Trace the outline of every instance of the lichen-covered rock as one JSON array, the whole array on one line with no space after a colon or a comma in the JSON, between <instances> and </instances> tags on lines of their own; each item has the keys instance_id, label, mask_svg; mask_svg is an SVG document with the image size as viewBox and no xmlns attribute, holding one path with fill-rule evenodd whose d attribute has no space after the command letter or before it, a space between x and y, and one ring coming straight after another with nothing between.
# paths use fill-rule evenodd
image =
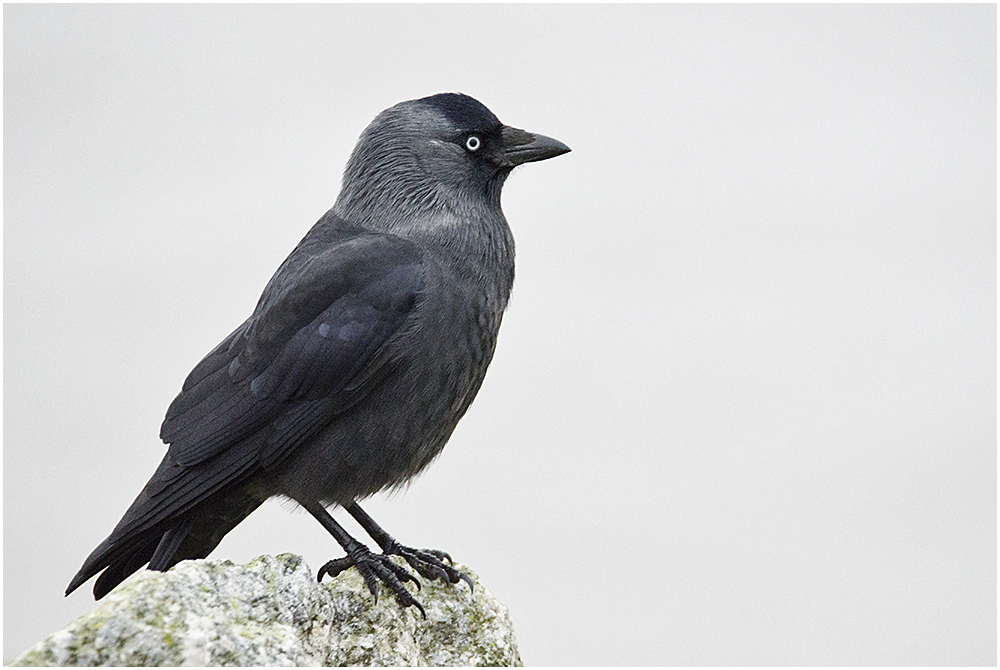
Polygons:
<instances>
[{"instance_id":1,"label":"lichen-covered rock","mask_svg":"<svg viewBox=\"0 0 1000 670\"><path fill-rule=\"evenodd\" d=\"M166 573L139 571L106 597L98 607L24 653L12 665L59 666L293 666L298 665L439 666L521 665L508 610L480 584L474 572L458 565L475 583L474 593L463 583L453 585L423 580L419 598L427 612L426 622L414 607L403 610L383 585L376 605L357 571L352 569L320 585L301 557L285 554L277 557L263 556L242 566L223 560L184 561Z\"/></svg>"}]
</instances>

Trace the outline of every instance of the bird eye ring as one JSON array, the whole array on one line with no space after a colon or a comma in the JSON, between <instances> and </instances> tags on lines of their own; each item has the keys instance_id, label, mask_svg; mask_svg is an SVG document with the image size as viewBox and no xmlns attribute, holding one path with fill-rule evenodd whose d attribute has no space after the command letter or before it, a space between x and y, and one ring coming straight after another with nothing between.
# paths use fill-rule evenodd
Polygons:
<instances>
[{"instance_id":1,"label":"bird eye ring","mask_svg":"<svg viewBox=\"0 0 1000 670\"><path fill-rule=\"evenodd\" d=\"M481 141L478 136L472 135L466 139L465 146L469 151L474 152L478 150L481 145Z\"/></svg>"}]
</instances>

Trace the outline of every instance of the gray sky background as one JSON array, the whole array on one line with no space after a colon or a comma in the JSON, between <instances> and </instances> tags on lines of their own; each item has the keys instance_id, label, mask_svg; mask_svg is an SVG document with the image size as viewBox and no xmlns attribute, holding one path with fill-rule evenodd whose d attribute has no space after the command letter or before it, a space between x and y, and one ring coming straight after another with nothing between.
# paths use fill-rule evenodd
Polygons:
<instances>
[{"instance_id":1,"label":"gray sky background","mask_svg":"<svg viewBox=\"0 0 1000 670\"><path fill-rule=\"evenodd\" d=\"M89 584L67 599L62 591L89 552L107 535L163 456L157 434L164 412L192 366L248 315L274 269L336 198L342 169L359 133L379 111L399 101L451 90L476 96L507 123L560 138L574 153L515 172L504 191L504 207L518 244L517 280L493 365L480 394L437 463L403 493L370 501L368 511L404 543L445 549L473 568L510 609L526 664L996 665L997 659L996 6L4 6L4 660L94 607ZM229 535L212 556L243 562L263 553L300 552L314 568L343 552L309 516L276 502L266 505Z\"/></svg>"}]
</instances>

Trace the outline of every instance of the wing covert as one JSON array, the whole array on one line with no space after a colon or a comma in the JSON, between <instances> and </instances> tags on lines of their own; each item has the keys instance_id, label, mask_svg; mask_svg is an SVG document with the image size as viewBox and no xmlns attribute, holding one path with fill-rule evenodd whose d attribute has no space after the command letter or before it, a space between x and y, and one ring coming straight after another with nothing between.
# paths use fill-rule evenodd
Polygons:
<instances>
[{"instance_id":1,"label":"wing covert","mask_svg":"<svg viewBox=\"0 0 1000 670\"><path fill-rule=\"evenodd\" d=\"M371 365L385 365L385 357L376 355L403 325L419 299L424 280L419 254L412 244L394 236L370 233L338 234L339 240L311 239L324 232L318 224L272 277L252 316L194 367L167 413L161 429L161 438L171 445L168 454L181 469L203 462L260 430L271 427L268 446L260 455L262 464L271 466L325 425L339 411L357 401L347 388L353 378L372 376Z\"/></svg>"}]
</instances>

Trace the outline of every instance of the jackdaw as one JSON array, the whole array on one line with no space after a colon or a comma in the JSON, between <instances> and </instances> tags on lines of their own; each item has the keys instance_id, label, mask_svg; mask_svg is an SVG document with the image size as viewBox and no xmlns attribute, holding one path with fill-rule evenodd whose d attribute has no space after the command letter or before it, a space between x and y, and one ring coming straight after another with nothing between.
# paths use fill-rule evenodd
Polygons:
<instances>
[{"instance_id":1,"label":"jackdaw","mask_svg":"<svg viewBox=\"0 0 1000 670\"><path fill-rule=\"evenodd\" d=\"M92 552L67 588L67 595L99 572L93 591L98 600L143 565L162 572L184 559L205 558L228 532L271 496L285 496L308 510L344 548L347 555L320 568L318 580L356 566L376 600L378 579L392 590L401 606L423 609L403 584L418 579L388 558L396 554L426 579L468 580L442 551L413 549L399 544L358 506L358 500L409 481L438 455L484 381L514 278L514 241L500 204L501 188L515 166L560 155L571 150L559 141L502 124L483 104L464 94L446 93L397 104L378 115L362 134L345 168L340 195L333 206L309 231L268 282L251 316L196 365L167 411L159 436L169 447L160 465L108 538ZM349 535L325 509L342 505L383 550L378 555Z\"/></svg>"}]
</instances>

